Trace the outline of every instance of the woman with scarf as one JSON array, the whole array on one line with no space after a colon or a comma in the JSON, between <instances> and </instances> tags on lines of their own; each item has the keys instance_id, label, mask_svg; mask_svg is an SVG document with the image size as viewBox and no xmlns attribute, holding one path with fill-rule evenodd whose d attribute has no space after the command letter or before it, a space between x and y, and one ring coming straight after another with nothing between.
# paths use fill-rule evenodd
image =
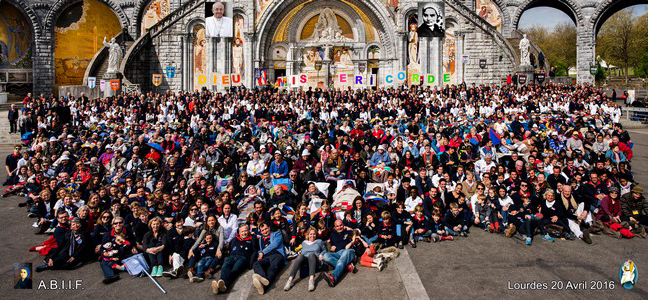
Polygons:
<instances>
[{"instance_id":1,"label":"woman with scarf","mask_svg":"<svg viewBox=\"0 0 648 300\"><path fill-rule=\"evenodd\" d=\"M36 268L37 273L50 269L74 269L88 259L91 248L91 240L88 233L86 233L83 227L82 222L79 218L74 218L70 224L70 230L65 235L62 242L53 252L47 260L47 263Z\"/></svg>"}]
</instances>

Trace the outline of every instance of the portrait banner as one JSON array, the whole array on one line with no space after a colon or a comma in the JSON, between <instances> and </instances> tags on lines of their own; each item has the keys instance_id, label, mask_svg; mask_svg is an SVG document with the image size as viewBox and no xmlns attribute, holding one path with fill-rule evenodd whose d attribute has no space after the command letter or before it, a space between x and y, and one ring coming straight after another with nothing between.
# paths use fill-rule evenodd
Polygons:
<instances>
[{"instance_id":1,"label":"portrait banner","mask_svg":"<svg viewBox=\"0 0 648 300\"><path fill-rule=\"evenodd\" d=\"M417 32L419 37L445 37L445 24L444 1L435 1L433 2L418 2L418 27Z\"/></svg>"}]
</instances>

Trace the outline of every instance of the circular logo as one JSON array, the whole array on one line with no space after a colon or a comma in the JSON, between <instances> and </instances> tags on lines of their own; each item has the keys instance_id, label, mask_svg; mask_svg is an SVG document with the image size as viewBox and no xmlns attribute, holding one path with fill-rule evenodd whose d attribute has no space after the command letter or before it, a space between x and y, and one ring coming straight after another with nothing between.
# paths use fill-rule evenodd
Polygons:
<instances>
[{"instance_id":1,"label":"circular logo","mask_svg":"<svg viewBox=\"0 0 648 300\"><path fill-rule=\"evenodd\" d=\"M637 281L638 277L638 272L635 263L631 260L625 260L625 262L620 266L619 273L620 282L623 287L628 290L633 288Z\"/></svg>"}]
</instances>

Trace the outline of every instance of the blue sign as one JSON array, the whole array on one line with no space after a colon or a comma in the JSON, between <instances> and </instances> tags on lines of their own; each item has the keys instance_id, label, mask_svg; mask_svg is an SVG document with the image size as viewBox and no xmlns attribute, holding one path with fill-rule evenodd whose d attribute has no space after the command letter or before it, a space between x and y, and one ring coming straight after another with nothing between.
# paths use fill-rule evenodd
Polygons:
<instances>
[{"instance_id":1,"label":"blue sign","mask_svg":"<svg viewBox=\"0 0 648 300\"><path fill-rule=\"evenodd\" d=\"M166 74L168 78L173 78L175 75L176 71L176 67L174 66L167 66L166 69Z\"/></svg>"},{"instance_id":2,"label":"blue sign","mask_svg":"<svg viewBox=\"0 0 648 300\"><path fill-rule=\"evenodd\" d=\"M87 82L87 84L90 89L94 89L96 86L96 77L88 77Z\"/></svg>"}]
</instances>

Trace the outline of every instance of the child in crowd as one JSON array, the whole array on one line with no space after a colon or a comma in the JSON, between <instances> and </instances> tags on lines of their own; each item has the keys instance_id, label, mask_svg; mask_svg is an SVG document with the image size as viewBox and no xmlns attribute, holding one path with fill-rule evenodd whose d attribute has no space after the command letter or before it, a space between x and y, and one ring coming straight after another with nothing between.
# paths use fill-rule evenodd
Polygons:
<instances>
[{"instance_id":1,"label":"child in crowd","mask_svg":"<svg viewBox=\"0 0 648 300\"><path fill-rule=\"evenodd\" d=\"M102 245L100 250L101 256L102 261L105 262L105 265L113 269L122 271L126 270L122 260L130 255L131 248L130 242L127 241L124 233L120 233L115 235L115 239L114 244L112 242L108 242Z\"/></svg>"},{"instance_id":2,"label":"child in crowd","mask_svg":"<svg viewBox=\"0 0 648 300\"><path fill-rule=\"evenodd\" d=\"M468 227L463 216L460 211L457 203L453 202L449 206L450 210L447 211L444 217L444 230L450 235L454 236L458 235L460 236L467 237L467 231Z\"/></svg>"},{"instance_id":3,"label":"child in crowd","mask_svg":"<svg viewBox=\"0 0 648 300\"><path fill-rule=\"evenodd\" d=\"M371 268L376 268L380 271L384 270L385 264L384 259L380 256L376 258L376 246L379 244L373 244L369 245L362 237L359 231L355 230L354 229L352 237L354 244L363 244L367 248L362 253L360 261L360 265Z\"/></svg>"},{"instance_id":4,"label":"child in crowd","mask_svg":"<svg viewBox=\"0 0 648 300\"><path fill-rule=\"evenodd\" d=\"M199 246L200 259L197 265L197 271L196 276L190 276L189 279L190 282L200 282L204 280L204 274L207 269L215 258L217 249L217 244L212 233L208 233L204 238L203 242Z\"/></svg>"},{"instance_id":5,"label":"child in crowd","mask_svg":"<svg viewBox=\"0 0 648 300\"><path fill-rule=\"evenodd\" d=\"M420 241L431 242L430 237L432 233L429 229L429 223L427 218L424 214L424 210L422 205L417 205L414 209L414 215L412 218L412 227L410 235L410 242L414 244L412 247L416 246L416 242Z\"/></svg>"},{"instance_id":6,"label":"child in crowd","mask_svg":"<svg viewBox=\"0 0 648 300\"><path fill-rule=\"evenodd\" d=\"M490 221L492 209L487 202L486 204L487 197L484 195L477 196L477 201L473 207L474 223L477 227L485 229L490 226Z\"/></svg>"},{"instance_id":7,"label":"child in crowd","mask_svg":"<svg viewBox=\"0 0 648 300\"><path fill-rule=\"evenodd\" d=\"M445 240L453 240L454 238L450 235L448 233L445 229L440 210L434 210L432 213L432 218L429 222L429 228L430 232L432 232L431 236L431 240L435 242Z\"/></svg>"},{"instance_id":8,"label":"child in crowd","mask_svg":"<svg viewBox=\"0 0 648 300\"><path fill-rule=\"evenodd\" d=\"M378 231L378 237L377 242L383 246L381 247L387 247L396 245L396 232L394 223L391 219L391 215L388 211L384 211L381 215L382 221L380 224Z\"/></svg>"},{"instance_id":9,"label":"child in crowd","mask_svg":"<svg viewBox=\"0 0 648 300\"><path fill-rule=\"evenodd\" d=\"M396 233L396 242L399 249L403 249L404 244L408 244L408 238L409 238L412 226L411 213L405 210L405 206L403 202L398 201L395 206L395 210L392 215L392 220L395 225ZM409 242L414 249L416 245L411 239Z\"/></svg>"},{"instance_id":10,"label":"child in crowd","mask_svg":"<svg viewBox=\"0 0 648 300\"><path fill-rule=\"evenodd\" d=\"M378 228L375 215L372 211L366 214L366 215L361 226L361 231L363 239L369 244L373 244L378 238L378 233L377 235Z\"/></svg>"}]
</instances>

